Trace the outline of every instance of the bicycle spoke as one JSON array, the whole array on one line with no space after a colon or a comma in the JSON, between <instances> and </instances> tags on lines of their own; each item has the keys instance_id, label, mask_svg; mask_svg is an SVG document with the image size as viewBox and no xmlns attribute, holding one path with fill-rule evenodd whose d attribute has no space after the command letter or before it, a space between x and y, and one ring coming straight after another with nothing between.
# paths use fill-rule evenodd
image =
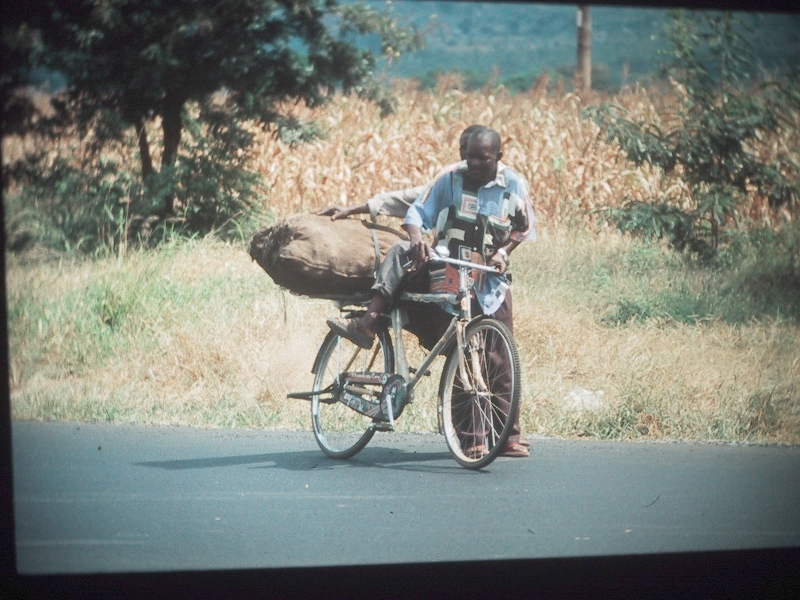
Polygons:
<instances>
[{"instance_id":1,"label":"bicycle spoke","mask_svg":"<svg viewBox=\"0 0 800 600\"><path fill-rule=\"evenodd\" d=\"M442 408L445 434L449 448L459 463L470 468L479 468L490 463L503 449L512 429L519 396L519 364L513 339L505 326L495 320L485 319L469 324L464 340L448 358L443 372L442 391Z\"/></svg>"},{"instance_id":2,"label":"bicycle spoke","mask_svg":"<svg viewBox=\"0 0 800 600\"><path fill-rule=\"evenodd\" d=\"M386 331L382 331L378 336L377 342L371 351L365 350L334 334L329 334L320 350L314 386L314 390L321 390L332 384L337 391L343 382L340 377L345 373L356 371L373 371L391 373L394 365L394 356L390 337ZM312 400L312 423L315 437L321 449L329 456L336 458L348 458L362 449L373 436L372 419L355 411L340 401L329 404L323 402L317 395Z\"/></svg>"}]
</instances>

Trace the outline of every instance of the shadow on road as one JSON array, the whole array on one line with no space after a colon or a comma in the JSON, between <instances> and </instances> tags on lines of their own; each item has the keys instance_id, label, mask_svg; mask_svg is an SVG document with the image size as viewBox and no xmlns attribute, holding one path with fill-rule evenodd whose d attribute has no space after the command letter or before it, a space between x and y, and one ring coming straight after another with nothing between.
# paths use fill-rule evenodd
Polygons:
<instances>
[{"instance_id":1,"label":"shadow on road","mask_svg":"<svg viewBox=\"0 0 800 600\"><path fill-rule=\"evenodd\" d=\"M396 469L429 473L475 473L459 466L446 451L440 452L411 452L398 449L376 448L366 448L355 457L348 460L337 460L328 458L319 451L308 451L186 459L134 463L138 466L174 470L200 469L254 465L249 468L276 468L294 471L305 471L316 469L369 468Z\"/></svg>"}]
</instances>

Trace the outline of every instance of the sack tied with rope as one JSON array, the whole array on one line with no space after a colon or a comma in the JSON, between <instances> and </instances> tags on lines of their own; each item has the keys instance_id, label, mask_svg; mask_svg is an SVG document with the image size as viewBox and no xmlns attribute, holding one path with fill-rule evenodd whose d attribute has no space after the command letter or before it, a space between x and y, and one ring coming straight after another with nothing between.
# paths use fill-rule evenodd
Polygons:
<instances>
[{"instance_id":1,"label":"sack tied with rope","mask_svg":"<svg viewBox=\"0 0 800 600\"><path fill-rule=\"evenodd\" d=\"M281 220L256 232L251 242L250 255L277 284L296 294L322 298L336 298L369 292L374 280L375 271L391 246L397 241L407 239L402 232L381 225L350 218L333 221L328 217L309 214L300 214Z\"/></svg>"}]
</instances>

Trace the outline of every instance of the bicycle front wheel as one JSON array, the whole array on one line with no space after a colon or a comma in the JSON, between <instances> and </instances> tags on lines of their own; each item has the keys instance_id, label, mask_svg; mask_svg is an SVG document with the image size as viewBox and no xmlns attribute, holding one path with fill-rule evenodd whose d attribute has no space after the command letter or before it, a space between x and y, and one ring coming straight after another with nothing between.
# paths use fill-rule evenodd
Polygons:
<instances>
[{"instance_id":1,"label":"bicycle front wheel","mask_svg":"<svg viewBox=\"0 0 800 600\"><path fill-rule=\"evenodd\" d=\"M446 359L441 381L440 398L444 433L449 450L459 464L469 469L478 469L487 466L505 449L519 410L520 382L520 367L517 347L511 333L503 323L491 318L472 321L466 328L462 355L455 346Z\"/></svg>"},{"instance_id":2,"label":"bicycle front wheel","mask_svg":"<svg viewBox=\"0 0 800 600\"><path fill-rule=\"evenodd\" d=\"M386 329L379 331L372 349L365 350L333 332L329 332L319 351L315 365L315 375L313 391L318 392L334 384L334 389L339 384L341 375L346 372L359 372L392 373L394 365L394 353L390 335ZM372 419L355 411L337 400L326 399L318 394L313 394L311 403L312 421L314 434L318 444L326 455L333 458L344 459L350 458L366 446L373 436Z\"/></svg>"}]
</instances>

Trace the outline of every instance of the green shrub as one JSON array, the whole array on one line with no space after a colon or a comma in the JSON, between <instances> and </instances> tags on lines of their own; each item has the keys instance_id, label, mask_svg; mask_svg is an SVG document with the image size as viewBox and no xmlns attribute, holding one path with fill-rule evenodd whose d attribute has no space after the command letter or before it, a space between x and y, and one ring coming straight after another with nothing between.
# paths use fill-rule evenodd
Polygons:
<instances>
[{"instance_id":1,"label":"green shrub","mask_svg":"<svg viewBox=\"0 0 800 600\"><path fill-rule=\"evenodd\" d=\"M793 110L800 106L796 79L783 82L757 80L753 55L742 33L744 25L728 14L685 17L684 13L671 13L672 22L666 33L672 46L664 53L670 58L664 69L675 89L675 105L662 108L659 122L635 122L626 118L623 109L607 104L587 110L605 132L608 138L619 144L630 160L638 166L648 163L682 179L689 188L690 198L681 197L680 186L674 186L660 196L643 201L625 200L621 208L609 208L600 212L621 230L666 239L678 250L687 249L702 257L709 258L717 254L724 230L742 219L741 205L755 195L768 199L772 206L797 205L800 194L797 148L789 148L777 153L766 151L771 142L793 127Z\"/></svg>"},{"instance_id":2,"label":"green shrub","mask_svg":"<svg viewBox=\"0 0 800 600\"><path fill-rule=\"evenodd\" d=\"M747 299L757 313L800 320L800 224L794 223L778 228L761 228L746 232L733 232L728 237L731 241L719 261L728 265L734 275L722 288L721 294L733 297L740 296Z\"/></svg>"},{"instance_id":3,"label":"green shrub","mask_svg":"<svg viewBox=\"0 0 800 600\"><path fill-rule=\"evenodd\" d=\"M682 264L671 264L658 251L656 245L645 244L635 247L618 259L626 266L627 274L615 276L606 289L620 290L611 296L610 306L601 321L605 324L618 325L653 319L690 324L709 319L720 319L729 323L744 323L753 321L780 320L800 321L800 224L789 224L782 227L730 231L725 233L723 246L711 260L683 260ZM624 283L628 277L641 277L639 286L631 286ZM657 286L646 283L658 273L656 277Z\"/></svg>"},{"instance_id":4,"label":"green shrub","mask_svg":"<svg viewBox=\"0 0 800 600\"><path fill-rule=\"evenodd\" d=\"M42 156L37 156L15 166L11 174L21 187L21 191L11 196L7 208L8 246L12 249L21 249L32 242L63 250L94 251L103 246L116 247L124 233L132 199L141 195L141 187L136 182L136 177L123 169L116 160L101 157L93 168L84 168L63 156L58 156L50 163Z\"/></svg>"},{"instance_id":5,"label":"green shrub","mask_svg":"<svg viewBox=\"0 0 800 600\"><path fill-rule=\"evenodd\" d=\"M171 226L186 235L203 235L214 232L224 238L235 237L241 230L238 222L249 216L256 204L263 203L259 195L260 174L247 168L247 154L240 150L249 146L253 137L238 122L227 118L223 112L205 109L196 117L187 114L184 118L185 134L182 149L173 165L166 166L146 179L145 187L150 203L141 214L145 217L154 214L170 200L175 216L158 222L159 226Z\"/></svg>"},{"instance_id":6,"label":"green shrub","mask_svg":"<svg viewBox=\"0 0 800 600\"><path fill-rule=\"evenodd\" d=\"M177 234L183 236L215 234L223 238L245 239L256 222L263 221L264 216L255 212L255 206L263 206L260 174L248 168L248 155L240 150L250 144L252 135L219 109L196 106L184 115L185 135L176 161L143 179L130 162L135 154L131 135L122 143L101 145L97 140L104 126L103 119L98 119L91 131L84 132L80 139L81 156L73 146L62 147L47 141L50 137L65 133L67 127L46 123L43 127L41 148L56 146L56 151L39 151L10 166L4 174L19 189L10 195L6 213L9 249L18 250L34 242L60 250L90 252L116 251L123 245L140 241L157 243ZM165 213L166 205L173 208Z\"/></svg>"}]
</instances>

